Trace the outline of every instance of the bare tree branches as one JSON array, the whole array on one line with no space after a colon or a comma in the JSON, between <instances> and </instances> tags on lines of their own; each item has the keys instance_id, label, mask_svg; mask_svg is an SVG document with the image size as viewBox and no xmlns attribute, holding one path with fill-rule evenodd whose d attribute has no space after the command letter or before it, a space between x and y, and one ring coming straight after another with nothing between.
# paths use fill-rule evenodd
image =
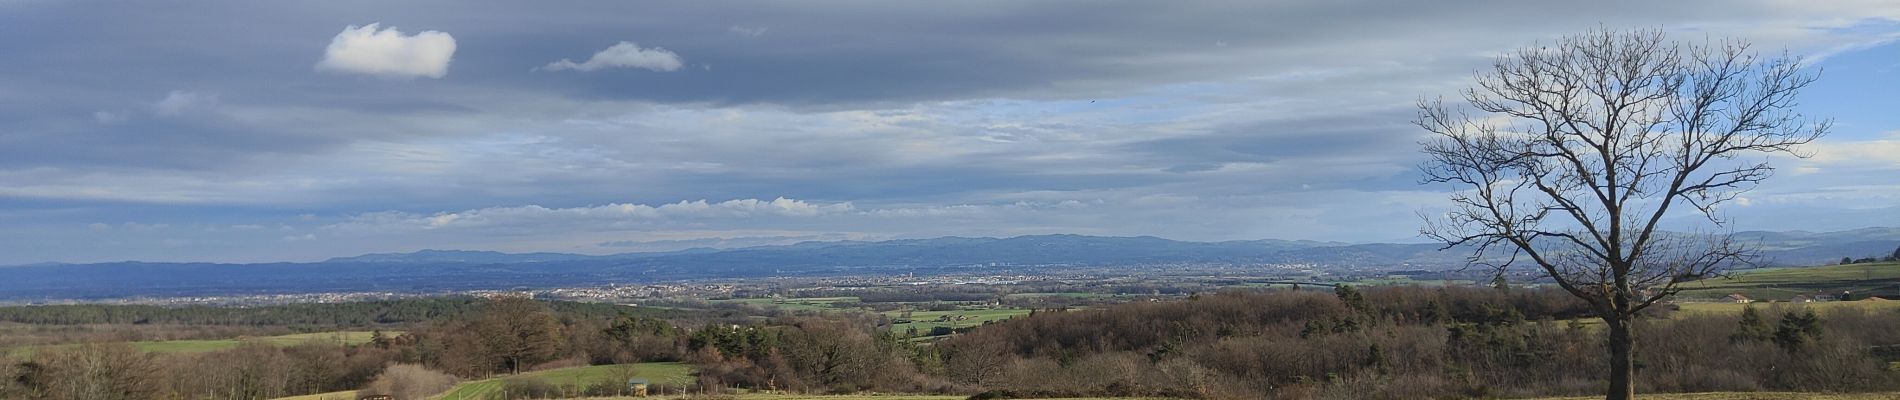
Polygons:
<instances>
[{"instance_id":1,"label":"bare tree branches","mask_svg":"<svg viewBox=\"0 0 1900 400\"><path fill-rule=\"evenodd\" d=\"M1437 136L1423 145L1428 160L1420 167L1427 183L1450 184L1462 189L1451 195L1453 207L1442 215L1428 217L1422 233L1451 247L1466 246L1475 249L1468 261L1502 270L1518 263L1532 263L1569 293L1589 301L1613 328L1626 329L1628 318L1679 291L1680 283L1719 273L1723 268L1749 260L1750 250L1718 232L1670 233L1658 230L1665 217L1678 214L1699 215L1719 230L1727 225L1718 210L1774 174L1772 165L1744 158L1780 153L1803 156L1797 148L1825 135L1831 123L1795 113L1796 95L1817 77L1788 55L1763 60L1740 41L1685 43L1669 41L1660 30L1618 32L1603 29L1502 55L1462 96L1474 116L1437 100L1420 102L1416 124ZM1628 340L1627 330L1611 334Z\"/></svg>"}]
</instances>

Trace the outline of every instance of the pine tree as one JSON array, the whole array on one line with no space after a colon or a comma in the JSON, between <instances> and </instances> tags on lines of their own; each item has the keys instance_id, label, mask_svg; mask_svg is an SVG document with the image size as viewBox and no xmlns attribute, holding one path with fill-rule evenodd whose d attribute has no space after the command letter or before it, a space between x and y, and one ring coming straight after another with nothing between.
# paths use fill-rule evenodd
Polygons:
<instances>
[{"instance_id":1,"label":"pine tree","mask_svg":"<svg viewBox=\"0 0 1900 400\"><path fill-rule=\"evenodd\" d=\"M1821 331L1819 318L1812 309L1798 314L1792 311L1786 313L1780 322L1778 327L1773 336L1775 343L1784 349L1790 351L1799 351L1808 344L1819 338Z\"/></svg>"},{"instance_id":2,"label":"pine tree","mask_svg":"<svg viewBox=\"0 0 1900 400\"><path fill-rule=\"evenodd\" d=\"M1342 285L1335 287L1335 294L1343 303L1354 311L1363 312L1369 312L1368 305L1364 295L1349 285Z\"/></svg>"},{"instance_id":3,"label":"pine tree","mask_svg":"<svg viewBox=\"0 0 1900 400\"><path fill-rule=\"evenodd\" d=\"M1737 329L1731 336L1731 341L1736 342L1760 340L1767 340L1773 338L1774 331L1761 316L1759 312L1751 305L1744 308Z\"/></svg>"}]
</instances>

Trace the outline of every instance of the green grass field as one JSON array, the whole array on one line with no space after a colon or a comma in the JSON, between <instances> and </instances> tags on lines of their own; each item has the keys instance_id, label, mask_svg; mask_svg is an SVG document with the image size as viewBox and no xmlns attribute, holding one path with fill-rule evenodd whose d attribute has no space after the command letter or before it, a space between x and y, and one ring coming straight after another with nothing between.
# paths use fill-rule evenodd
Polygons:
<instances>
[{"instance_id":1,"label":"green grass field","mask_svg":"<svg viewBox=\"0 0 1900 400\"><path fill-rule=\"evenodd\" d=\"M263 343L276 346L290 346L312 342L342 345L359 345L369 342L373 333L368 331L340 331L334 332L296 334L263 337L202 340L151 341L130 342L141 351L160 353L180 353L209 352L236 348L242 343L248 341ZM56 346L24 347L10 349L7 354L17 356L30 356L42 348L68 347L74 345L54 345ZM398 331L386 331L385 335L392 337L402 334Z\"/></svg>"},{"instance_id":2,"label":"green grass field","mask_svg":"<svg viewBox=\"0 0 1900 400\"><path fill-rule=\"evenodd\" d=\"M1889 301L1871 300L1869 301L1843 301L1800 303L1770 303L1766 304L1758 303L1752 304L1759 311L1766 312L1772 307L1803 307L1815 310L1821 314L1832 310L1857 309L1872 311L1881 311L1900 310L1900 301ZM1708 302L1710 303L1679 303L1680 311L1685 314L1704 313L1738 314L1749 305L1737 303Z\"/></svg>"},{"instance_id":3,"label":"green grass field","mask_svg":"<svg viewBox=\"0 0 1900 400\"><path fill-rule=\"evenodd\" d=\"M1417 280L1407 276L1394 275L1381 278L1368 278L1347 282L1337 282L1339 283L1357 286L1402 286L1406 285L1429 286L1438 286L1471 285L1473 281L1433 280Z\"/></svg>"},{"instance_id":4,"label":"green grass field","mask_svg":"<svg viewBox=\"0 0 1900 400\"><path fill-rule=\"evenodd\" d=\"M586 387L602 382L622 383L626 365L602 365L593 366L565 368L523 373L517 376L538 379L553 385ZM647 379L654 383L677 385L685 385L694 382L691 368L683 363L647 363L633 364L634 370L633 376ZM436 398L436 400L483 400L494 394L500 394L508 377L497 378L465 382Z\"/></svg>"},{"instance_id":5,"label":"green grass field","mask_svg":"<svg viewBox=\"0 0 1900 400\"><path fill-rule=\"evenodd\" d=\"M893 332L904 333L913 327L923 334L937 327L964 328L979 326L989 321L998 321L1029 314L1028 309L1004 309L969 308L951 311L909 311L912 322L893 324ZM845 307L838 303L854 304L860 300L856 297L828 297L824 298L751 298L714 300L718 303L737 303L801 311L822 311L873 312L867 308ZM1086 293L1027 293L1012 295L1028 297L1039 296L1096 297L1111 295ZM907 311L888 311L881 314L892 319L905 319L904 315ZM950 316L950 320L940 321L942 316Z\"/></svg>"},{"instance_id":6,"label":"green grass field","mask_svg":"<svg viewBox=\"0 0 1900 400\"><path fill-rule=\"evenodd\" d=\"M787 310L802 311L822 311L843 310L844 308L837 307L834 303L854 303L860 300L856 297L827 297L825 298L749 298L718 300L712 302L717 303L735 303L755 305L763 307L774 307Z\"/></svg>"},{"instance_id":7,"label":"green grass field","mask_svg":"<svg viewBox=\"0 0 1900 400\"><path fill-rule=\"evenodd\" d=\"M1686 298L1714 299L1738 293L1756 300L1786 301L1796 295L1822 293L1832 294L1848 291L1861 294L1900 295L1900 263L1870 263L1799 268L1781 268L1739 271L1727 277L1688 283L1680 296Z\"/></svg>"},{"instance_id":8,"label":"green grass field","mask_svg":"<svg viewBox=\"0 0 1900 400\"><path fill-rule=\"evenodd\" d=\"M911 328L916 328L921 334L937 327L963 328L979 326L988 321L999 321L1029 314L1031 310L1021 309L984 309L980 310L928 311L910 311L910 323L893 324L892 331L900 334L906 332ZM883 313L888 317L894 319L904 319L904 311L892 311ZM943 316L950 316L950 321L939 321Z\"/></svg>"},{"instance_id":9,"label":"green grass field","mask_svg":"<svg viewBox=\"0 0 1900 400\"><path fill-rule=\"evenodd\" d=\"M1005 295L1004 299L1039 298L1048 298L1052 297L1059 298L1101 298L1116 297L1118 295L1102 293L1074 292L1032 292L1030 293L1014 293Z\"/></svg>"}]
</instances>

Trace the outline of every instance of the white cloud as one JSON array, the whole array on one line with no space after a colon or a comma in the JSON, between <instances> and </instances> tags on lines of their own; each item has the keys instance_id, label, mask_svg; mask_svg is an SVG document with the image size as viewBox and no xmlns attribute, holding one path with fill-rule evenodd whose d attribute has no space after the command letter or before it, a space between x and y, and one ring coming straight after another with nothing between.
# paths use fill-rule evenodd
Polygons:
<instances>
[{"instance_id":1,"label":"white cloud","mask_svg":"<svg viewBox=\"0 0 1900 400\"><path fill-rule=\"evenodd\" d=\"M551 208L535 205L484 208L424 215L399 212L379 212L356 215L337 227L405 227L429 229L461 227L505 225L534 225L547 222L578 221L612 222L633 220L658 221L672 219L740 219L754 217L805 217L853 212L854 207L850 202L821 204L780 197L772 200L738 199L719 202L709 202L705 200L683 201L655 206L627 203L565 208Z\"/></svg>"},{"instance_id":2,"label":"white cloud","mask_svg":"<svg viewBox=\"0 0 1900 400\"><path fill-rule=\"evenodd\" d=\"M335 36L325 52L325 57L314 67L321 71L355 73L404 78L422 77L441 78L446 75L456 47L455 39L449 34L437 31L425 31L408 36L393 27L382 29L379 24L373 23L365 26L349 26Z\"/></svg>"},{"instance_id":3,"label":"white cloud","mask_svg":"<svg viewBox=\"0 0 1900 400\"><path fill-rule=\"evenodd\" d=\"M643 48L634 43L623 41L615 45L595 53L585 62L577 63L568 59L564 59L548 64L538 69L553 71L571 70L582 71L591 71L608 68L638 68L662 72L679 70L683 64L681 58L673 52L659 47Z\"/></svg>"},{"instance_id":4,"label":"white cloud","mask_svg":"<svg viewBox=\"0 0 1900 400\"><path fill-rule=\"evenodd\" d=\"M728 27L728 31L732 33L744 36L756 37L764 35L768 31L769 27L751 27L736 25Z\"/></svg>"},{"instance_id":5,"label":"white cloud","mask_svg":"<svg viewBox=\"0 0 1900 400\"><path fill-rule=\"evenodd\" d=\"M161 116L177 116L187 113L192 110L215 106L218 102L218 98L214 95L179 90L170 92L165 97L154 104L153 109L155 113ZM123 122L123 117L119 117L119 121ZM100 117L96 113L94 118Z\"/></svg>"},{"instance_id":6,"label":"white cloud","mask_svg":"<svg viewBox=\"0 0 1900 400\"><path fill-rule=\"evenodd\" d=\"M1809 161L1824 165L1855 165L1889 167L1900 167L1900 136L1892 139L1829 142L1825 141L1818 141L1807 146L1806 150L1814 152Z\"/></svg>"}]
</instances>

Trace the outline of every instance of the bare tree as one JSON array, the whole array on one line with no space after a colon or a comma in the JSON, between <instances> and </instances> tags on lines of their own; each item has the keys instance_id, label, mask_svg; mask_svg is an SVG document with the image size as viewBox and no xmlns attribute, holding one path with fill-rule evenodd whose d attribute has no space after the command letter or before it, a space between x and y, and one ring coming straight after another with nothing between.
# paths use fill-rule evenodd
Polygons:
<instances>
[{"instance_id":1,"label":"bare tree","mask_svg":"<svg viewBox=\"0 0 1900 400\"><path fill-rule=\"evenodd\" d=\"M1422 150L1430 158L1421 167L1428 184L1451 184L1460 189L1450 196L1455 206L1442 215L1428 215L1424 234L1451 247L1471 248L1470 263L1503 271L1513 265L1533 264L1565 291L1588 302L1606 325L1611 361L1607 399L1628 399L1634 395L1631 325L1637 314L1679 291L1681 283L1720 273L1725 267L1750 260L1752 252L1723 232L1666 232L1660 229L1667 217L1684 214L1709 223L1694 225L1724 229L1728 222L1717 210L1773 174L1767 159L1772 153L1798 154L1795 149L1824 135L1830 122L1812 120L1794 111L1797 92L1817 79L1794 57L1761 58L1743 41L1681 43L1668 40L1660 30L1622 32L1599 30L1500 56L1491 69L1476 73L1476 85L1462 92L1468 107L1455 111L1441 100L1421 101L1416 124L1435 134Z\"/></svg>"}]
</instances>

